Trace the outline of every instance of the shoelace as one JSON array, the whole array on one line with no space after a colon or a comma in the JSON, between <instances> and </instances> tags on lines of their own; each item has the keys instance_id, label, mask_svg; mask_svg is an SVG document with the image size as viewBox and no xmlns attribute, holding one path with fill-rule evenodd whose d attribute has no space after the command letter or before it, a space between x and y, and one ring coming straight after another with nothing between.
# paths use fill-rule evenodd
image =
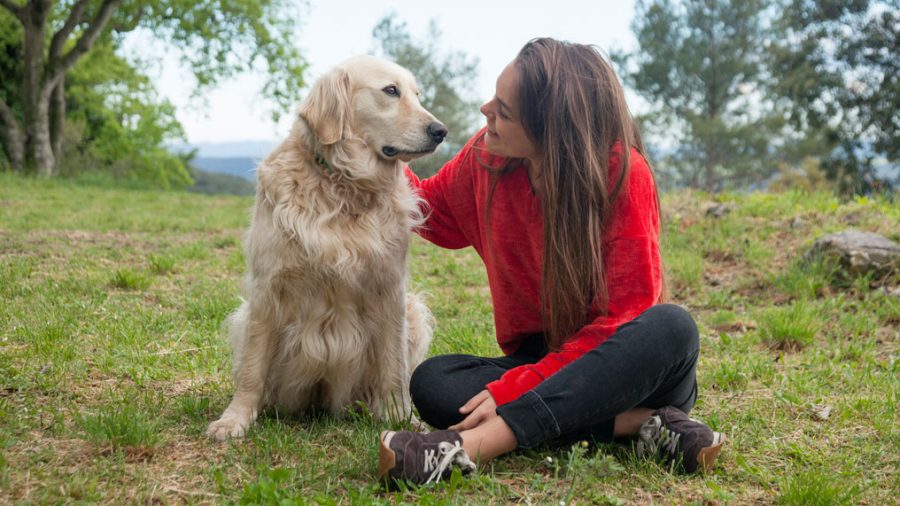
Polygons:
<instances>
[{"instance_id":1,"label":"shoelace","mask_svg":"<svg viewBox=\"0 0 900 506\"><path fill-rule=\"evenodd\" d=\"M444 472L454 463L463 466L469 466L474 467L464 450L458 441L453 444L445 441L438 444L438 454L436 455L434 450L426 450L424 468L424 472L432 471L425 483L439 482Z\"/></svg>"},{"instance_id":2,"label":"shoelace","mask_svg":"<svg viewBox=\"0 0 900 506\"><path fill-rule=\"evenodd\" d=\"M653 416L642 425L639 435L638 450L640 454L655 454L661 449L665 451L670 460L674 460L677 455L681 434L673 431L663 426L659 416Z\"/></svg>"}]
</instances>

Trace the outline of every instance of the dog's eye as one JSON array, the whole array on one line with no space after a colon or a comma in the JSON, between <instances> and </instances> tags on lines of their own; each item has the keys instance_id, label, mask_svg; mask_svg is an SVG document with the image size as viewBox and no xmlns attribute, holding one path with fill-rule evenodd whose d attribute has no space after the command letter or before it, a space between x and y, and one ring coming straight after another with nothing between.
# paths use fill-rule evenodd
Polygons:
<instances>
[{"instance_id":1,"label":"dog's eye","mask_svg":"<svg viewBox=\"0 0 900 506\"><path fill-rule=\"evenodd\" d=\"M393 85L392 85L385 87L382 91L388 95L390 96L399 97L400 93L397 87Z\"/></svg>"}]
</instances>

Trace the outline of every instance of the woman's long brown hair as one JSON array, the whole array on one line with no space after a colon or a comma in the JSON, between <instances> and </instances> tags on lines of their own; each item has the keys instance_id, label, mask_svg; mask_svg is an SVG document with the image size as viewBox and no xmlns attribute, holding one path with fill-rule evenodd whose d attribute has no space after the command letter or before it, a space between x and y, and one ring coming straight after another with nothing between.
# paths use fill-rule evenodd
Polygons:
<instances>
[{"instance_id":1,"label":"woman's long brown hair","mask_svg":"<svg viewBox=\"0 0 900 506\"><path fill-rule=\"evenodd\" d=\"M624 92L612 67L595 47L539 37L526 44L514 61L519 77L518 108L526 134L542 155L539 178L533 182L541 197L543 222L542 306L546 340L550 349L555 350L587 323L592 303L597 303L605 311L607 298L602 246L602 233L629 171L631 147L644 154L639 132L625 102ZM617 141L621 144L620 168L616 181L609 181L609 151Z\"/></svg>"}]
</instances>

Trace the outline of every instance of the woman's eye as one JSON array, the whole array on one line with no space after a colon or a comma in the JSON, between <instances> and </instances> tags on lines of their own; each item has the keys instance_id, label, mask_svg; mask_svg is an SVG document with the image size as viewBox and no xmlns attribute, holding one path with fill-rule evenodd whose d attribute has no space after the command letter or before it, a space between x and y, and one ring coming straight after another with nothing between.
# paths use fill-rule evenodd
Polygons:
<instances>
[{"instance_id":1,"label":"woman's eye","mask_svg":"<svg viewBox=\"0 0 900 506\"><path fill-rule=\"evenodd\" d=\"M399 91L397 87L393 85L392 85L385 87L382 91L388 95L390 96L399 97L400 95Z\"/></svg>"}]
</instances>

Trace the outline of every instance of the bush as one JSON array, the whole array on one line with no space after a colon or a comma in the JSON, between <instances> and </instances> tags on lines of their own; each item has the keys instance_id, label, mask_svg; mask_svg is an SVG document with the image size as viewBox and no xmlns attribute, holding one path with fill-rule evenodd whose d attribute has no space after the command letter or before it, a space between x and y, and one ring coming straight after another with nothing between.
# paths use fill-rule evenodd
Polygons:
<instances>
[{"instance_id":1,"label":"bush","mask_svg":"<svg viewBox=\"0 0 900 506\"><path fill-rule=\"evenodd\" d=\"M774 192L799 191L808 193L821 192L835 192L836 188L833 182L827 179L827 175L821 166L821 161L817 158L807 157L802 160L799 167L784 163L780 164L777 176L768 189Z\"/></svg>"}]
</instances>

